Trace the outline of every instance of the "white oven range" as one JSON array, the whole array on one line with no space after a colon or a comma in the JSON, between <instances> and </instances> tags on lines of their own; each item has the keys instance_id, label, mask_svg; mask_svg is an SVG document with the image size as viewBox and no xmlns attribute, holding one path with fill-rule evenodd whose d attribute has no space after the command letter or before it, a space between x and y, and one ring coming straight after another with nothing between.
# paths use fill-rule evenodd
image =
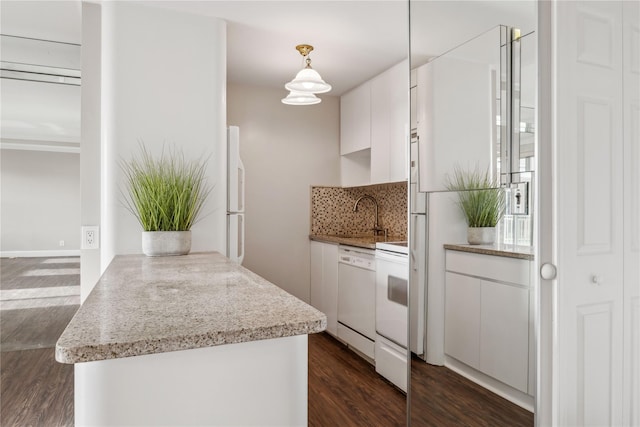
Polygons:
<instances>
[{"instance_id":1,"label":"white oven range","mask_svg":"<svg viewBox=\"0 0 640 427\"><path fill-rule=\"evenodd\" d=\"M407 242L381 242L376 244L376 328L375 351L375 370L406 393L407 387L407 364L408 354L407 350L408 334L408 280L409 274Z\"/></svg>"}]
</instances>

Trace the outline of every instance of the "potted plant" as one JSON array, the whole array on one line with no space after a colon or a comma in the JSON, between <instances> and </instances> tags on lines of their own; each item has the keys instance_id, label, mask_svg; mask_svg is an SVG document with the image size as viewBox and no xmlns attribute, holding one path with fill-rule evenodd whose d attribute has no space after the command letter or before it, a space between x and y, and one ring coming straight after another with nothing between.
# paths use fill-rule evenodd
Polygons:
<instances>
[{"instance_id":1,"label":"potted plant","mask_svg":"<svg viewBox=\"0 0 640 427\"><path fill-rule=\"evenodd\" d=\"M505 198L504 191L492 177L489 171L480 171L478 167L470 171L465 171L456 166L452 176L447 175L446 180L447 189L458 192L458 204L468 225L467 236L468 244L492 244L495 240L495 228L505 212Z\"/></svg>"},{"instance_id":2,"label":"potted plant","mask_svg":"<svg viewBox=\"0 0 640 427\"><path fill-rule=\"evenodd\" d=\"M142 143L140 143L140 152L128 161L121 161L120 165L126 179L126 192L123 191L124 205L136 218L143 228L142 239L142 251L149 256L183 255L189 253L191 246L191 227L197 220L211 188L207 183L206 170L207 159L196 161L188 161L182 152L175 148L168 150L163 149L159 157L154 158Z\"/></svg>"}]
</instances>

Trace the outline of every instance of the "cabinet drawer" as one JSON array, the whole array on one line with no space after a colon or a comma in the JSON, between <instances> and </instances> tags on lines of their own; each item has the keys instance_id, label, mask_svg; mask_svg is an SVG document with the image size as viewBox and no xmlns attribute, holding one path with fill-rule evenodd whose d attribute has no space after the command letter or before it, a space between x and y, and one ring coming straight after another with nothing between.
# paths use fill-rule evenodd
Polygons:
<instances>
[{"instance_id":1,"label":"cabinet drawer","mask_svg":"<svg viewBox=\"0 0 640 427\"><path fill-rule=\"evenodd\" d=\"M529 286L530 280L530 261L520 259L455 251L451 250L446 250L446 270L452 272L504 282L516 284L524 286Z\"/></svg>"}]
</instances>

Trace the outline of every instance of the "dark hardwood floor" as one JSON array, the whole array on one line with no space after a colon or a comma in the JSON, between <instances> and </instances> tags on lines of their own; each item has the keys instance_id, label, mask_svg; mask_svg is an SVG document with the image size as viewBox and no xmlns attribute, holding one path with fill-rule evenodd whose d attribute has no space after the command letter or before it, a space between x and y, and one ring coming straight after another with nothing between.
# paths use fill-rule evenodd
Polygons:
<instances>
[{"instance_id":1,"label":"dark hardwood floor","mask_svg":"<svg viewBox=\"0 0 640 427\"><path fill-rule=\"evenodd\" d=\"M532 427L534 423L534 414L504 399L445 367L429 365L414 357L412 361L410 418L412 427L443 426Z\"/></svg>"},{"instance_id":2,"label":"dark hardwood floor","mask_svg":"<svg viewBox=\"0 0 640 427\"><path fill-rule=\"evenodd\" d=\"M1 402L0 425L4 427L13 427L40 426L44 427L73 426L74 414L74 384L73 365L66 365L55 362L53 348L2 352L0 363L0 396Z\"/></svg>"},{"instance_id":3,"label":"dark hardwood floor","mask_svg":"<svg viewBox=\"0 0 640 427\"><path fill-rule=\"evenodd\" d=\"M355 354L344 345L326 333L309 335L309 403L308 414L310 427L349 426L406 426L406 399L404 394L376 373L373 366Z\"/></svg>"}]
</instances>

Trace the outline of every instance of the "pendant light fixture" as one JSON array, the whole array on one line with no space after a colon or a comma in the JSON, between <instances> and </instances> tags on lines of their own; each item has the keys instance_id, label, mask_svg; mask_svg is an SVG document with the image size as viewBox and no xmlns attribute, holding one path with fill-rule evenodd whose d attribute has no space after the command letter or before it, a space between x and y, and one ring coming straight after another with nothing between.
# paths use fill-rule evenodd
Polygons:
<instances>
[{"instance_id":1,"label":"pendant light fixture","mask_svg":"<svg viewBox=\"0 0 640 427\"><path fill-rule=\"evenodd\" d=\"M290 105L310 105L318 103L322 101L313 94L319 93L325 93L331 90L331 85L324 82L318 72L311 68L311 60L308 54L314 49L312 45L303 44L295 46L297 51L304 57L305 67L297 73L296 77L291 81L285 84L285 88L290 91L289 95L281 101Z\"/></svg>"},{"instance_id":2,"label":"pendant light fixture","mask_svg":"<svg viewBox=\"0 0 640 427\"><path fill-rule=\"evenodd\" d=\"M287 97L281 100L283 104L294 105L311 105L320 103L322 99L316 97L314 93L297 91L291 90Z\"/></svg>"}]
</instances>

